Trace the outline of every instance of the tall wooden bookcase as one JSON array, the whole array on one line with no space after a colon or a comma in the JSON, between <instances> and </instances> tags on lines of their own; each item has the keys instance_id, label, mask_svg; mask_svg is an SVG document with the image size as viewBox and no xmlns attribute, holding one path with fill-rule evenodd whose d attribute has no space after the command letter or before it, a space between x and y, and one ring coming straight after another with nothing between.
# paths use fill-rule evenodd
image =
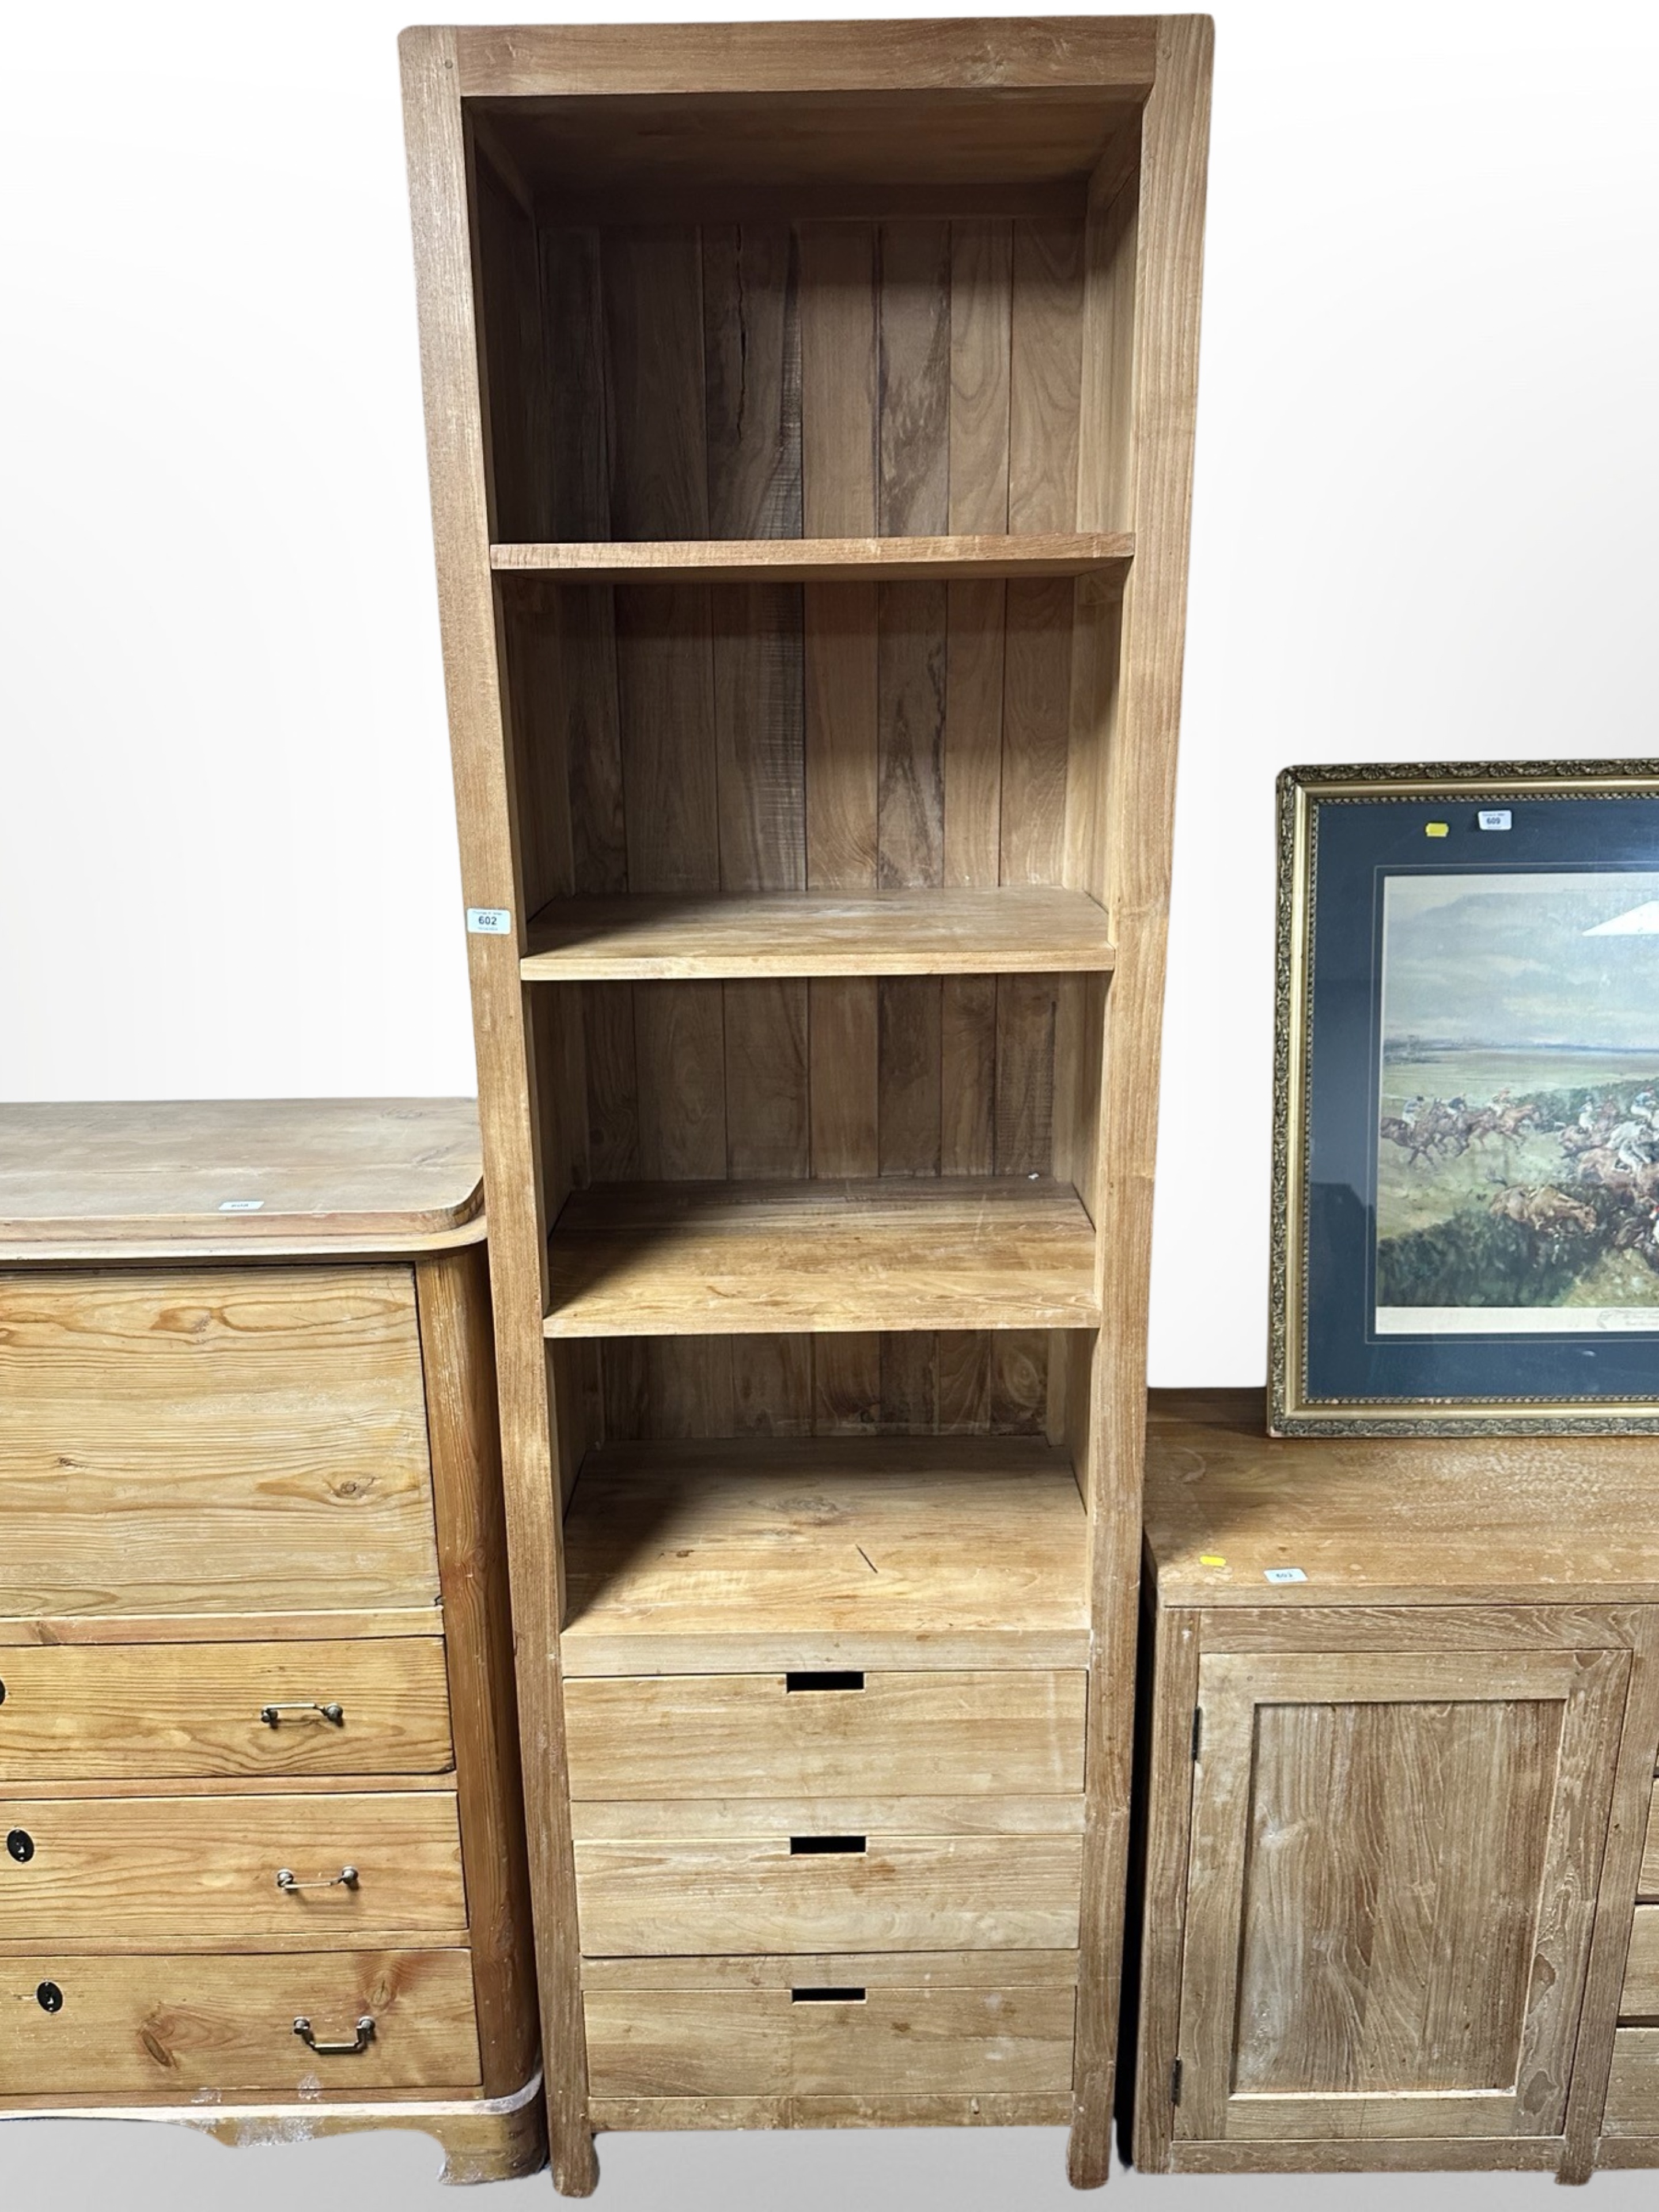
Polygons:
<instances>
[{"instance_id":1,"label":"tall wooden bookcase","mask_svg":"<svg viewBox=\"0 0 1659 2212\"><path fill-rule=\"evenodd\" d=\"M403 43L433 501L477 1035L550 2136L558 2186L592 2189L595 2127L1066 2120L1076 2183L1105 2179L1115 2049L1130 1765L1152 1176L1187 562L1211 38L1205 17L415 31Z\"/></svg>"}]
</instances>

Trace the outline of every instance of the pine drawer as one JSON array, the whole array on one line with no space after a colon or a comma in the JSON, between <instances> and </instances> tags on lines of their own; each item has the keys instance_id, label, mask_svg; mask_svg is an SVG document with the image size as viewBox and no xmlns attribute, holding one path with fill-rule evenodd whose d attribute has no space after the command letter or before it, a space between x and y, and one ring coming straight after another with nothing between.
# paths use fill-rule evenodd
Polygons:
<instances>
[{"instance_id":1,"label":"pine drawer","mask_svg":"<svg viewBox=\"0 0 1659 2212\"><path fill-rule=\"evenodd\" d=\"M582 1951L591 1956L899 1949L1068 1948L1078 1943L1081 1854L1081 1800L922 1800L580 1805L574 1808L579 1916Z\"/></svg>"},{"instance_id":2,"label":"pine drawer","mask_svg":"<svg viewBox=\"0 0 1659 2212\"><path fill-rule=\"evenodd\" d=\"M1072 2085L1075 1954L1035 1952L1018 1957L880 1954L673 1960L654 1969L604 1960L588 1967L584 1997L591 2094L596 2100L696 2097L866 2097L1066 2094Z\"/></svg>"},{"instance_id":3,"label":"pine drawer","mask_svg":"<svg viewBox=\"0 0 1659 2212\"><path fill-rule=\"evenodd\" d=\"M266 1267L0 1276L0 1616L41 1618L430 1607L440 1589L414 1279L407 1267Z\"/></svg>"},{"instance_id":4,"label":"pine drawer","mask_svg":"<svg viewBox=\"0 0 1659 2212\"><path fill-rule=\"evenodd\" d=\"M453 1765L445 1656L441 1636L322 1641L0 1647L0 1782L140 1781L244 1776L439 1774Z\"/></svg>"},{"instance_id":5,"label":"pine drawer","mask_svg":"<svg viewBox=\"0 0 1659 2212\"><path fill-rule=\"evenodd\" d=\"M568 1680L564 1691L572 1794L577 1799L695 1799L924 1791L939 1795L1078 1793L1083 1784L1086 1675L1080 1669L940 1673L836 1672Z\"/></svg>"},{"instance_id":6,"label":"pine drawer","mask_svg":"<svg viewBox=\"0 0 1659 2212\"><path fill-rule=\"evenodd\" d=\"M421 1949L326 1953L70 1955L43 1950L30 1957L0 1959L0 2079L9 2094L160 2095L172 2101L210 2092L314 2097L318 2090L350 2094L385 2088L473 2087L481 2079L470 1956L464 1949ZM295 2028L305 2018L317 2043L356 2044L360 2020L374 2021L360 2048L332 2054L303 2042Z\"/></svg>"},{"instance_id":7,"label":"pine drawer","mask_svg":"<svg viewBox=\"0 0 1659 2212\"><path fill-rule=\"evenodd\" d=\"M191 1936L250 1940L301 1934L328 1944L440 1931L463 1940L466 1925L456 1800L448 1791L374 1794L293 1793L212 1796L0 1798L0 1939L25 1942ZM326 1880L329 1887L279 1887L279 1871L306 1886ZM347 1868L356 1869L355 1883L333 1880Z\"/></svg>"}]
</instances>

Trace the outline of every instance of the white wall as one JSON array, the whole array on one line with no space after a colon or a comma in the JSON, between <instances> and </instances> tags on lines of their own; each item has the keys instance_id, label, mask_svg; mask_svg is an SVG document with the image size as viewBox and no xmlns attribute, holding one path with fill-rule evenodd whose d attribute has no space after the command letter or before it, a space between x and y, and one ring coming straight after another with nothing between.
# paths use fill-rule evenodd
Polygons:
<instances>
[{"instance_id":1,"label":"white wall","mask_svg":"<svg viewBox=\"0 0 1659 2212\"><path fill-rule=\"evenodd\" d=\"M293 0L281 8L86 0L8 10L9 103L0 147L1 405L6 427L0 520L0 1097L30 1097L455 1092L473 1087L427 514L395 54L402 0ZM1251 1382L1262 1372L1270 1058L1273 775L1287 762L1656 751L1653 606L1658 579L1659 9L1619 0L1579 14L1528 0L1407 10L1220 0L1188 690L1179 811L1157 1256L1154 1379ZM701 12L612 2L611 18Z\"/></svg>"},{"instance_id":2,"label":"white wall","mask_svg":"<svg viewBox=\"0 0 1659 2212\"><path fill-rule=\"evenodd\" d=\"M39 2L5 11L7 95L0 149L0 1096L21 1098L444 1092L473 1083L427 515L394 46L401 0L291 0L284 6ZM1273 775L1286 762L1655 753L1659 9L1620 0L1577 12L1534 0L1402 9L1221 0L1187 709L1178 828L1155 1304L1155 1380L1254 1382L1262 1374L1270 1065ZM612 2138L602 2202L623 2212L952 2203L969 2212L1068 2203L1055 2131L988 2136ZM167 2131L83 2126L0 2133L0 2194L62 2206L442 2206L431 2146L397 2136L235 2155ZM1511 2208L1553 2197L1540 2176L1236 2181L1226 2205ZM1211 2207L1214 2184L1132 2181L1152 2212ZM1605 2212L1650 2201L1647 2176L1601 2179ZM490 2204L548 2203L544 2179L491 2195ZM611 19L694 12L611 0Z\"/></svg>"}]
</instances>

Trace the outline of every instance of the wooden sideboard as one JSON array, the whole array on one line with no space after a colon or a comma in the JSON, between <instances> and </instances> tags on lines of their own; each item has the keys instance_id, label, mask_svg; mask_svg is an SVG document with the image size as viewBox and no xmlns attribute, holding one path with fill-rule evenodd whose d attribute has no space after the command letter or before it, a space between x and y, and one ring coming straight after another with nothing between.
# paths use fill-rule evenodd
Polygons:
<instances>
[{"instance_id":1,"label":"wooden sideboard","mask_svg":"<svg viewBox=\"0 0 1659 2212\"><path fill-rule=\"evenodd\" d=\"M544 2154L476 1117L470 1100L0 1107L0 2116L100 2113L180 2120L232 2142L402 2124L439 2137L453 2180L527 2172Z\"/></svg>"},{"instance_id":2,"label":"wooden sideboard","mask_svg":"<svg viewBox=\"0 0 1659 2212\"><path fill-rule=\"evenodd\" d=\"M1148 1724L1144 1727L1138 2064L1127 2125L1142 2168L1177 2172L1540 2167L1582 2181L1597 2166L1659 2165L1659 1821L1654 1814L1659 1711L1659 1455L1645 1438L1267 1439L1258 1393L1153 1394L1147 1462Z\"/></svg>"}]
</instances>

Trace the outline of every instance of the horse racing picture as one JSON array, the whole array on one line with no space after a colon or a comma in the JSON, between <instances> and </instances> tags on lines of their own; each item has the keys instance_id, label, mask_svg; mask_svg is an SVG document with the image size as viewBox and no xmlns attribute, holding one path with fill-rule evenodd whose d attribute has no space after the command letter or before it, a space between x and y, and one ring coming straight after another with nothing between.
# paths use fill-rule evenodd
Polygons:
<instances>
[{"instance_id":1,"label":"horse racing picture","mask_svg":"<svg viewBox=\"0 0 1659 2212\"><path fill-rule=\"evenodd\" d=\"M1659 1329L1659 871L1585 869L1391 874L1384 880L1382 915L1381 1040L1376 1140L1376 1332L1384 1334Z\"/></svg>"}]
</instances>

